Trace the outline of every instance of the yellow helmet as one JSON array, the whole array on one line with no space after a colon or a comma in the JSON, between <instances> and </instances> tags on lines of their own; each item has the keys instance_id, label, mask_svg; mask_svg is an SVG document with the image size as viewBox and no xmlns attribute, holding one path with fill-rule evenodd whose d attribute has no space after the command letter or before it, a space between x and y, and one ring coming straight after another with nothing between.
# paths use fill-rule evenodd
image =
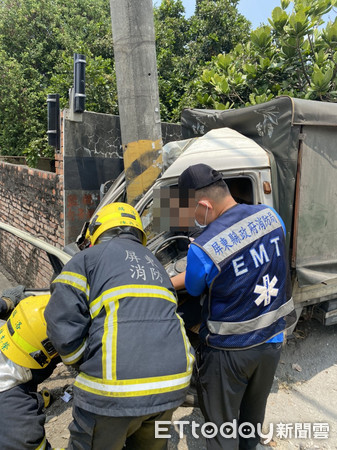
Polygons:
<instances>
[{"instance_id":1,"label":"yellow helmet","mask_svg":"<svg viewBox=\"0 0 337 450\"><path fill-rule=\"evenodd\" d=\"M41 369L47 366L53 357L58 354L47 337L46 328L46 323L44 317L44 311L51 295L40 295L38 296L30 296L20 301L20 302L13 311L6 323L0 329L0 349L10 360L17 364L27 368L36 369Z\"/></svg>"},{"instance_id":2,"label":"yellow helmet","mask_svg":"<svg viewBox=\"0 0 337 450\"><path fill-rule=\"evenodd\" d=\"M95 245L98 238L106 231L113 228L126 226L129 227L133 227L141 231L142 235L142 244L146 246L146 237L139 214L131 205L124 203L117 202L106 205L98 211L98 212L90 221L86 234L86 239L90 239L91 245Z\"/></svg>"}]
</instances>

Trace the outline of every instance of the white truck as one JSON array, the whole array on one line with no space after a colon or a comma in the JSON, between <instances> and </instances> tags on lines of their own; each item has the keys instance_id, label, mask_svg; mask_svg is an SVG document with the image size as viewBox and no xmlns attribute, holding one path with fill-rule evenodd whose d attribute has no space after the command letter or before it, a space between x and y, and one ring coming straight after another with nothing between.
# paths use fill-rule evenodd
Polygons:
<instances>
[{"instance_id":1,"label":"white truck","mask_svg":"<svg viewBox=\"0 0 337 450\"><path fill-rule=\"evenodd\" d=\"M170 275L183 271L186 263L186 254L189 241L185 233L156 233L153 229L152 203L154 189L177 185L178 176L190 165L201 162L209 165L220 171L237 201L256 204L261 203L272 206L279 212L285 223L287 231L287 244L293 284L293 295L298 316L304 307L314 306L313 314L326 325L337 323L337 104L280 97L267 103L237 110L216 111L212 110L184 110L182 117L183 133L187 139L169 144L171 152L175 154L173 161L153 186L136 205L149 238L148 245L162 261ZM107 203L125 200L125 186L122 177L109 190L99 207Z\"/></svg>"}]
</instances>

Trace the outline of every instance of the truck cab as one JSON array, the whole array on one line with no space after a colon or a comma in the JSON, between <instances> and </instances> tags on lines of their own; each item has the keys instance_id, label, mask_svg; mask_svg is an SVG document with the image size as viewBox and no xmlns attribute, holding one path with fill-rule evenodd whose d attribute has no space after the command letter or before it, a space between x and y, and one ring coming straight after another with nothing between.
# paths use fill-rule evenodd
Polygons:
<instances>
[{"instance_id":1,"label":"truck cab","mask_svg":"<svg viewBox=\"0 0 337 450\"><path fill-rule=\"evenodd\" d=\"M193 142L171 165L156 182L153 186L135 206L141 216L144 227L149 239L155 238L155 232L152 228L153 214L152 208L154 191L159 190L163 187L177 187L179 175L191 165L202 162L213 167L221 173L236 201L240 203L255 204L265 204L269 206L274 206L272 191L272 186L270 162L270 155L252 140L229 128L222 128L213 130Z\"/></svg>"}]
</instances>

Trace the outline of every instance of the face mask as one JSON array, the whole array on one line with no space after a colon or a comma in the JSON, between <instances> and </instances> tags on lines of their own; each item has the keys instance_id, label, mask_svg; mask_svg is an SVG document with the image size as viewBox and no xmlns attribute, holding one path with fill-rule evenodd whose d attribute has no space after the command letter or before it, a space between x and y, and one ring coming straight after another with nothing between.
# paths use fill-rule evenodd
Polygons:
<instances>
[{"instance_id":1,"label":"face mask","mask_svg":"<svg viewBox=\"0 0 337 450\"><path fill-rule=\"evenodd\" d=\"M203 229L207 227L206 220L208 212L208 207L206 204L206 211L204 219L204 223L203 225L199 223L195 218L194 220L195 224L198 228ZM195 212L198 207L200 205L198 204L195 210Z\"/></svg>"}]
</instances>

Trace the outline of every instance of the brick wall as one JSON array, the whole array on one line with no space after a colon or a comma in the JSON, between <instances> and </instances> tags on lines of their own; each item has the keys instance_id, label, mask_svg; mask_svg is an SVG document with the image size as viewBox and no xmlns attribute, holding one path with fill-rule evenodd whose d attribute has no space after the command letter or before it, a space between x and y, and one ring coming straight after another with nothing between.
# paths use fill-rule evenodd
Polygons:
<instances>
[{"instance_id":1,"label":"brick wall","mask_svg":"<svg viewBox=\"0 0 337 450\"><path fill-rule=\"evenodd\" d=\"M29 168L25 166L0 162L0 220L48 241L61 249L64 245L63 218L63 177L57 174ZM23 242L18 238L5 231L0 231L0 258L2 263L18 282L27 286L41 288L48 286L52 273L48 259L44 251L36 249L31 245Z\"/></svg>"},{"instance_id":2,"label":"brick wall","mask_svg":"<svg viewBox=\"0 0 337 450\"><path fill-rule=\"evenodd\" d=\"M55 173L32 169L26 166L8 163L0 160L0 220L39 237L60 248L73 241L79 233L84 222L89 218L99 202L99 186L105 179L99 179L94 189L85 190L81 183L85 180L102 177L102 168L106 170L108 163L120 164L108 172L107 179L115 179L122 169L121 156L112 159L115 153L121 152L119 117L84 112L82 120L86 126L89 120L91 133L88 133L88 127L76 122L72 123L61 114L61 149L55 155ZM0 261L19 283L32 288L43 288L48 286L52 275L49 261L44 251L35 249L32 245L23 242L9 233L0 230ZM171 124L162 124L163 142L181 139L181 130L179 125ZM67 165L68 173L65 169L64 156L73 152L76 158ZM93 166L89 175L85 171L85 162L89 160L88 153L97 161L89 161ZM80 184L80 189L70 189L71 182ZM101 166L99 164L102 151L107 158ZM113 155L105 155L105 153L113 147ZM98 148L97 142L103 142L103 149ZM108 135L107 142L102 138ZM67 214L64 218L64 208ZM83 155L82 148L86 149Z\"/></svg>"}]
</instances>

